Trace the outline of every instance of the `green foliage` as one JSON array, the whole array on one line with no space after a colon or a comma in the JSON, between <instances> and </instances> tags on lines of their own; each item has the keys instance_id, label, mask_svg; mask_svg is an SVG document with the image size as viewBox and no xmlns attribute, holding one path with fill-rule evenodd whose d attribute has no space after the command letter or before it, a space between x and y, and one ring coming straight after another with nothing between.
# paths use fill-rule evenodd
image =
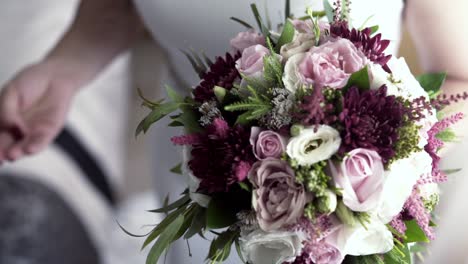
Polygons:
<instances>
[{"instance_id":1,"label":"green foliage","mask_svg":"<svg viewBox=\"0 0 468 264\"><path fill-rule=\"evenodd\" d=\"M411 255L409 251L408 245L405 245L397 242L391 251L385 254L384 257L384 263L387 264L411 264Z\"/></svg>"},{"instance_id":2,"label":"green foliage","mask_svg":"<svg viewBox=\"0 0 468 264\"><path fill-rule=\"evenodd\" d=\"M285 24L283 28L283 30L277 44L275 48L275 52L278 53L280 52L282 46L283 46L289 43L294 40L293 39L295 34L295 30L294 26L290 20L288 19Z\"/></svg>"},{"instance_id":3,"label":"green foliage","mask_svg":"<svg viewBox=\"0 0 468 264\"><path fill-rule=\"evenodd\" d=\"M236 214L237 212L228 206L222 203L221 199L211 199L207 209L206 216L206 227L210 229L219 229L228 227L235 223L237 220Z\"/></svg>"},{"instance_id":4,"label":"green foliage","mask_svg":"<svg viewBox=\"0 0 468 264\"><path fill-rule=\"evenodd\" d=\"M307 13L309 16L313 24L313 26L315 45L318 46L320 42L321 31L319 25L319 19L318 17L314 17L314 13L312 9L311 8L307 8Z\"/></svg>"},{"instance_id":5,"label":"green foliage","mask_svg":"<svg viewBox=\"0 0 468 264\"><path fill-rule=\"evenodd\" d=\"M184 215L180 215L172 221L168 225L164 230L164 232L160 235L158 239L152 247L148 255L146 260L146 264L157 264L160 257L163 253L170 245L182 226L184 222Z\"/></svg>"},{"instance_id":6,"label":"green foliage","mask_svg":"<svg viewBox=\"0 0 468 264\"><path fill-rule=\"evenodd\" d=\"M263 21L256 5L257 4L251 4L251 9L252 11L259 28L263 35L268 39L270 36L270 31Z\"/></svg>"},{"instance_id":7,"label":"green foliage","mask_svg":"<svg viewBox=\"0 0 468 264\"><path fill-rule=\"evenodd\" d=\"M298 163L293 160L288 161L296 173L296 178L297 182L304 184L307 190L314 194L316 198L317 197L321 197L325 196L329 187L329 183L331 179L329 175L325 171L327 164L325 161L322 161L309 166L303 166L296 164Z\"/></svg>"},{"instance_id":8,"label":"green foliage","mask_svg":"<svg viewBox=\"0 0 468 264\"><path fill-rule=\"evenodd\" d=\"M164 213L169 212L173 210L177 209L183 206L188 204L190 202L190 198L188 193L187 193L178 200L170 204L158 209L151 210L148 212L157 213Z\"/></svg>"},{"instance_id":9,"label":"green foliage","mask_svg":"<svg viewBox=\"0 0 468 264\"><path fill-rule=\"evenodd\" d=\"M347 256L343 263L344 264L387 264L387 263L383 261L382 257L378 255L367 255L365 256Z\"/></svg>"},{"instance_id":10,"label":"green foliage","mask_svg":"<svg viewBox=\"0 0 468 264\"><path fill-rule=\"evenodd\" d=\"M191 132L197 132L201 130L198 124L198 116L193 111L193 100L188 97L184 97L180 95L168 85L166 88L169 99L168 101L161 100L156 102L152 102L148 99L143 97L140 90L139 92L145 106L151 109L151 111L139 124L136 130L135 136L138 136L141 132L146 133L152 125L168 115L178 110L178 109L182 110L182 114L172 117L173 122L169 126L186 126L187 130Z\"/></svg>"},{"instance_id":11,"label":"green foliage","mask_svg":"<svg viewBox=\"0 0 468 264\"><path fill-rule=\"evenodd\" d=\"M418 242L424 242L429 243L430 241L427 237L423 231L419 226L415 220L410 220L412 221L406 221L405 223L407 228L404 241L407 243Z\"/></svg>"},{"instance_id":12,"label":"green foliage","mask_svg":"<svg viewBox=\"0 0 468 264\"><path fill-rule=\"evenodd\" d=\"M178 164L169 171L172 172L172 173L182 175L182 164L180 163Z\"/></svg>"},{"instance_id":13,"label":"green foliage","mask_svg":"<svg viewBox=\"0 0 468 264\"><path fill-rule=\"evenodd\" d=\"M271 54L273 55L264 56L263 60L264 62L264 78L267 83L269 87L284 87L284 85L282 80L283 72L283 66L279 58L276 54Z\"/></svg>"},{"instance_id":14,"label":"green foliage","mask_svg":"<svg viewBox=\"0 0 468 264\"><path fill-rule=\"evenodd\" d=\"M252 26L248 23L243 20L240 19L235 17L231 17L230 19L240 24L248 29L253 29L253 26Z\"/></svg>"},{"instance_id":15,"label":"green foliage","mask_svg":"<svg viewBox=\"0 0 468 264\"><path fill-rule=\"evenodd\" d=\"M365 91L370 89L370 82L368 68L367 66L365 67L359 71L352 74L349 79L347 85L342 89L344 94L345 93L351 88L351 87L356 86L361 90Z\"/></svg>"},{"instance_id":16,"label":"green foliage","mask_svg":"<svg viewBox=\"0 0 468 264\"><path fill-rule=\"evenodd\" d=\"M372 35L378 32L379 28L379 26L377 25L372 26L370 27L371 31L371 35Z\"/></svg>"},{"instance_id":17,"label":"green foliage","mask_svg":"<svg viewBox=\"0 0 468 264\"><path fill-rule=\"evenodd\" d=\"M414 153L422 150L419 146L419 131L420 127L414 123L409 122L404 126L398 129L399 136L399 140L395 143L395 155L389 162L386 166L390 166L394 161L402 159L407 158L413 153Z\"/></svg>"},{"instance_id":18,"label":"green foliage","mask_svg":"<svg viewBox=\"0 0 468 264\"><path fill-rule=\"evenodd\" d=\"M429 94L430 98L434 98L441 93L440 92L441 88L446 79L447 75L446 73L433 73L429 74L425 74L418 77L417 78L417 79L420 84L428 94Z\"/></svg>"},{"instance_id":19,"label":"green foliage","mask_svg":"<svg viewBox=\"0 0 468 264\"><path fill-rule=\"evenodd\" d=\"M436 135L436 139L437 138L447 143L456 141L458 138L453 129L451 128L449 128L443 131L442 131Z\"/></svg>"},{"instance_id":20,"label":"green foliage","mask_svg":"<svg viewBox=\"0 0 468 264\"><path fill-rule=\"evenodd\" d=\"M249 121L261 118L263 116L269 112L272 108L271 102L269 98L264 95L260 95L253 87L249 86L247 88L251 95L245 100L241 101L225 106L225 110L230 112L239 111L247 111L241 117L240 121Z\"/></svg>"},{"instance_id":21,"label":"green foliage","mask_svg":"<svg viewBox=\"0 0 468 264\"><path fill-rule=\"evenodd\" d=\"M224 261L229 257L231 250L232 246L237 240L240 234L238 230L228 230L218 235L219 236L212 241L207 259L210 264L222 263Z\"/></svg>"},{"instance_id":22,"label":"green foliage","mask_svg":"<svg viewBox=\"0 0 468 264\"><path fill-rule=\"evenodd\" d=\"M323 0L323 4L327 18L330 23L334 21L334 10L332 6L330 4L328 0Z\"/></svg>"},{"instance_id":23,"label":"green foliage","mask_svg":"<svg viewBox=\"0 0 468 264\"><path fill-rule=\"evenodd\" d=\"M286 0L285 3L285 18L287 22L288 20L288 18L292 17L291 11L291 7L290 0Z\"/></svg>"},{"instance_id":24,"label":"green foliage","mask_svg":"<svg viewBox=\"0 0 468 264\"><path fill-rule=\"evenodd\" d=\"M163 103L156 106L154 108L140 123L137 128L135 136L136 135L137 137L141 132L145 133L148 131L152 124L153 124L160 120L167 115L179 109L179 105L178 103L170 102L166 102L168 103Z\"/></svg>"},{"instance_id":25,"label":"green foliage","mask_svg":"<svg viewBox=\"0 0 468 264\"><path fill-rule=\"evenodd\" d=\"M191 224L189 228L185 234L184 239L188 239L192 237L197 234L201 234L206 226L205 224L206 220L206 209L200 206L198 206L194 211L194 216L192 220Z\"/></svg>"}]
</instances>

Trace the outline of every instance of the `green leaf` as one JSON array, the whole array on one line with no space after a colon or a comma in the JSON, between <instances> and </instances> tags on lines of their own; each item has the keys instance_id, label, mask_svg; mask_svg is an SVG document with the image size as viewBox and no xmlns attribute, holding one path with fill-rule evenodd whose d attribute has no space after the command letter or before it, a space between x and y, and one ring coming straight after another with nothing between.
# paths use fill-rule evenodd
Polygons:
<instances>
[{"instance_id":1,"label":"green leaf","mask_svg":"<svg viewBox=\"0 0 468 264\"><path fill-rule=\"evenodd\" d=\"M228 258L230 254L231 248L233 244L239 235L239 231L234 231L228 230L218 235L218 237L212 241L207 259L211 259L211 263L218 263L222 262Z\"/></svg>"},{"instance_id":2,"label":"green leaf","mask_svg":"<svg viewBox=\"0 0 468 264\"><path fill-rule=\"evenodd\" d=\"M173 119L173 121L176 121L183 124L185 131L189 133L198 133L203 131L203 130L198 122L199 118L198 114L194 111L192 107L187 105L181 105L180 108L183 111L180 115Z\"/></svg>"},{"instance_id":3,"label":"green leaf","mask_svg":"<svg viewBox=\"0 0 468 264\"><path fill-rule=\"evenodd\" d=\"M449 169L447 170L443 170L443 174L444 173L448 175L457 173L463 170L461 169Z\"/></svg>"},{"instance_id":4,"label":"green leaf","mask_svg":"<svg viewBox=\"0 0 468 264\"><path fill-rule=\"evenodd\" d=\"M221 103L223 102L225 97L227 93L227 90L225 88L217 86L215 86L214 89L214 93L219 103Z\"/></svg>"},{"instance_id":5,"label":"green leaf","mask_svg":"<svg viewBox=\"0 0 468 264\"><path fill-rule=\"evenodd\" d=\"M291 14L291 7L290 0L286 0L285 3L285 17L286 21L288 21L288 17L289 19L292 15Z\"/></svg>"},{"instance_id":6,"label":"green leaf","mask_svg":"<svg viewBox=\"0 0 468 264\"><path fill-rule=\"evenodd\" d=\"M251 192L251 188L250 187L247 183L243 182L240 182L238 183L241 188L242 189L248 192Z\"/></svg>"},{"instance_id":7,"label":"green leaf","mask_svg":"<svg viewBox=\"0 0 468 264\"><path fill-rule=\"evenodd\" d=\"M294 26L290 20L288 19L285 24L283 28L283 30L277 44L276 45L275 49L276 53L279 53L281 49L281 47L289 43L294 40L293 39L295 34L295 30Z\"/></svg>"},{"instance_id":8,"label":"green leaf","mask_svg":"<svg viewBox=\"0 0 468 264\"><path fill-rule=\"evenodd\" d=\"M323 0L323 4L327 18L330 23L334 21L334 9L330 4L328 0Z\"/></svg>"},{"instance_id":9,"label":"green leaf","mask_svg":"<svg viewBox=\"0 0 468 264\"><path fill-rule=\"evenodd\" d=\"M182 163L180 163L178 164L171 169L170 172L174 173L175 174L180 174L181 176L182 172Z\"/></svg>"},{"instance_id":10,"label":"green leaf","mask_svg":"<svg viewBox=\"0 0 468 264\"><path fill-rule=\"evenodd\" d=\"M270 34L270 32L268 28L265 25L261 17L257 7L256 4L251 4L251 9L253 13L259 28L260 28L260 30L265 37L265 38L269 38Z\"/></svg>"},{"instance_id":11,"label":"green leaf","mask_svg":"<svg viewBox=\"0 0 468 264\"><path fill-rule=\"evenodd\" d=\"M452 142L456 141L458 137L457 136L453 130L454 129L449 128L443 131L442 131L436 135L436 138L441 140L444 142L449 143L447 142Z\"/></svg>"},{"instance_id":12,"label":"green leaf","mask_svg":"<svg viewBox=\"0 0 468 264\"><path fill-rule=\"evenodd\" d=\"M347 90L353 86L357 86L360 90L369 90L370 88L370 82L368 70L367 66L365 67L359 71L352 74L349 79L347 84L343 89L343 93L346 93Z\"/></svg>"},{"instance_id":13,"label":"green leaf","mask_svg":"<svg viewBox=\"0 0 468 264\"><path fill-rule=\"evenodd\" d=\"M411 264L411 255L410 253L407 245L395 245L392 250L384 255L384 260L385 264Z\"/></svg>"},{"instance_id":14,"label":"green leaf","mask_svg":"<svg viewBox=\"0 0 468 264\"><path fill-rule=\"evenodd\" d=\"M225 206L222 202L217 199L211 199L207 209L206 216L206 227L210 229L219 229L231 226L233 224L237 221L236 212Z\"/></svg>"},{"instance_id":15,"label":"green leaf","mask_svg":"<svg viewBox=\"0 0 468 264\"><path fill-rule=\"evenodd\" d=\"M206 224L206 209L200 206L199 205L196 209L195 214L190 227L184 237L184 239L188 239L192 237L198 233L202 232L202 230L206 227L205 222Z\"/></svg>"},{"instance_id":16,"label":"green leaf","mask_svg":"<svg viewBox=\"0 0 468 264\"><path fill-rule=\"evenodd\" d=\"M235 17L231 17L230 19L236 22L249 29L253 29L253 26L252 26L248 23L243 20L240 19Z\"/></svg>"},{"instance_id":17,"label":"green leaf","mask_svg":"<svg viewBox=\"0 0 468 264\"><path fill-rule=\"evenodd\" d=\"M179 108L179 104L173 102L169 102L167 103L161 104L158 106L154 108L154 110L149 113L140 123L137 128L136 132L136 136L138 136L141 132L146 133L150 127L151 125L160 120L167 115L175 111Z\"/></svg>"},{"instance_id":18,"label":"green leaf","mask_svg":"<svg viewBox=\"0 0 468 264\"><path fill-rule=\"evenodd\" d=\"M430 74L424 74L420 76L417 77L417 79L426 92L429 94L430 98L435 98L440 92L441 88L444 83L446 79L447 75L446 73L432 73Z\"/></svg>"},{"instance_id":19,"label":"green leaf","mask_svg":"<svg viewBox=\"0 0 468 264\"><path fill-rule=\"evenodd\" d=\"M263 61L264 59L264 78L270 87L284 87L283 80L282 82L283 72L283 68L282 64L280 60L276 54L265 56L264 55Z\"/></svg>"},{"instance_id":20,"label":"green leaf","mask_svg":"<svg viewBox=\"0 0 468 264\"><path fill-rule=\"evenodd\" d=\"M379 27L378 25L373 25L375 26L370 27L371 31L371 35L375 34L377 31L378 33Z\"/></svg>"},{"instance_id":21,"label":"green leaf","mask_svg":"<svg viewBox=\"0 0 468 264\"><path fill-rule=\"evenodd\" d=\"M168 85L166 85L166 91L168 96L173 102L178 103L183 103L184 101L184 97L178 94L173 88Z\"/></svg>"},{"instance_id":22,"label":"green leaf","mask_svg":"<svg viewBox=\"0 0 468 264\"><path fill-rule=\"evenodd\" d=\"M425 242L427 243L431 241L427 238L427 237L423 231L419 226L415 220L410 220L412 221L407 221L405 222L407 229L405 235L405 241L406 243L419 242Z\"/></svg>"},{"instance_id":23,"label":"green leaf","mask_svg":"<svg viewBox=\"0 0 468 264\"><path fill-rule=\"evenodd\" d=\"M151 210L148 212L157 213L163 213L171 211L177 209L182 206L186 205L190 200L190 198L189 194L186 194L178 200L162 208Z\"/></svg>"},{"instance_id":24,"label":"green leaf","mask_svg":"<svg viewBox=\"0 0 468 264\"><path fill-rule=\"evenodd\" d=\"M186 207L182 207L171 213L160 223L153 230L148 236L144 242L142 246L142 249L146 248L146 247L160 235L165 231L169 224L171 224L176 218L184 213L187 209Z\"/></svg>"},{"instance_id":25,"label":"green leaf","mask_svg":"<svg viewBox=\"0 0 468 264\"><path fill-rule=\"evenodd\" d=\"M175 220L170 223L158 239L151 249L148 255L146 260L146 264L157 264L158 261L163 252L166 250L173 241L173 239L176 235L184 222L184 218L183 215L179 215Z\"/></svg>"},{"instance_id":26,"label":"green leaf","mask_svg":"<svg viewBox=\"0 0 468 264\"><path fill-rule=\"evenodd\" d=\"M241 249L239 239L236 239L235 242L236 250L241 261L245 264L247 264L247 262L246 262Z\"/></svg>"}]
</instances>

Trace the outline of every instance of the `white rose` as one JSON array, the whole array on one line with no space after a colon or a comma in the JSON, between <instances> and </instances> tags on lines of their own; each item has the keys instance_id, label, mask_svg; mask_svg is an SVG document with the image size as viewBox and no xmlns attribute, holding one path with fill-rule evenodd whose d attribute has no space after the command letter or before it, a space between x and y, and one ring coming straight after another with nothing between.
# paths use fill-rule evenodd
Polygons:
<instances>
[{"instance_id":1,"label":"white rose","mask_svg":"<svg viewBox=\"0 0 468 264\"><path fill-rule=\"evenodd\" d=\"M402 211L404 204L411 194L416 183L421 177L423 175L431 173L432 169L432 159L428 153L423 151L412 154L409 158L395 161L387 172L386 181L383 188L383 194L382 203L378 208L377 213L380 219L385 223L389 222Z\"/></svg>"},{"instance_id":2,"label":"white rose","mask_svg":"<svg viewBox=\"0 0 468 264\"><path fill-rule=\"evenodd\" d=\"M294 55L298 54L299 53L303 53L311 49L314 45L314 38L312 34L302 33L297 33L293 41L281 47L280 54L283 58L284 61L286 61Z\"/></svg>"},{"instance_id":3,"label":"white rose","mask_svg":"<svg viewBox=\"0 0 468 264\"><path fill-rule=\"evenodd\" d=\"M300 64L304 59L307 55L307 53L299 53L294 55L288 59L285 65L283 77L283 82L285 86L285 88L293 93L296 93L297 89L302 86L302 78L300 74L299 73L299 69L298 69Z\"/></svg>"},{"instance_id":4,"label":"white rose","mask_svg":"<svg viewBox=\"0 0 468 264\"><path fill-rule=\"evenodd\" d=\"M338 242L344 255L360 256L364 255L381 254L385 253L391 250L394 246L392 233L388 229L385 224L374 218L371 218L370 222L366 223L365 227L360 224L356 224L354 227L343 225L342 227L338 232Z\"/></svg>"},{"instance_id":5,"label":"white rose","mask_svg":"<svg viewBox=\"0 0 468 264\"><path fill-rule=\"evenodd\" d=\"M321 125L319 126L313 126L301 129L298 135L291 138L287 146L286 151L289 156L297 161L301 165L311 165L321 161L329 159L332 155L336 153L340 147L341 143L341 139L338 131L331 127L326 125Z\"/></svg>"},{"instance_id":6,"label":"white rose","mask_svg":"<svg viewBox=\"0 0 468 264\"><path fill-rule=\"evenodd\" d=\"M249 263L262 264L281 264L285 262L292 262L301 254L303 246L302 242L306 239L306 235L301 232L289 232L283 231L267 233L261 230L256 230L246 235L242 235L240 239L241 247L245 257Z\"/></svg>"},{"instance_id":7,"label":"white rose","mask_svg":"<svg viewBox=\"0 0 468 264\"><path fill-rule=\"evenodd\" d=\"M182 152L183 150L182 173L186 178L189 189L189 193L191 200L195 202L201 206L207 208L209 203L211 199L209 196L203 194L197 193L201 180L196 177L193 174L188 166L188 163L190 159L190 148L186 146L184 146Z\"/></svg>"}]
</instances>

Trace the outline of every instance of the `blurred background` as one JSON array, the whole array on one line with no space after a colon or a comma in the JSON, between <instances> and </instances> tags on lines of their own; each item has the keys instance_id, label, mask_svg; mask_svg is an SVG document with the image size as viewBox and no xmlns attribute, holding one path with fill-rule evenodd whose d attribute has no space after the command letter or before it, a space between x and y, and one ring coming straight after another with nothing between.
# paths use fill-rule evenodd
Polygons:
<instances>
[{"instance_id":1,"label":"blurred background","mask_svg":"<svg viewBox=\"0 0 468 264\"><path fill-rule=\"evenodd\" d=\"M71 263L92 263L96 257L103 263L144 263L146 252L139 251L143 239L129 237L117 226L117 221L129 230L144 235L150 227L143 224L155 224L157 216L144 212L157 204L156 199L152 194L150 149L147 140L151 135L135 139L133 132L144 113L135 88L140 87L149 98L158 98L158 86L162 85L161 76L165 76L165 67L157 67L166 61L158 46L147 36L131 52L124 54L95 81L80 94L70 116L70 124L86 128L83 135L91 140L89 144L100 146L90 150L100 161L111 175L110 183L118 192L116 205L108 205L90 183L80 181L80 176L66 168L60 169L61 164L70 162L56 146L52 146L44 152L34 157L0 167L0 211L11 213L10 217L0 216L0 264ZM18 71L42 58L67 28L73 17L78 0L52 0L30 1L2 0L0 4L0 16L2 20L0 27L0 88ZM120 130L112 125L105 115L94 111L92 94L87 90L98 90L103 96L112 95L121 98L123 107L119 107L119 115L126 130ZM415 74L422 73L410 38L405 30L400 53L406 58ZM54 236L71 236L70 240L89 244L92 249L71 250L64 245L55 244ZM82 115L93 116L95 122L107 122L109 131L128 131L109 136L83 121ZM53 226L60 226L64 221L70 223L70 219L79 219L73 227L76 233L62 231L68 229L54 229ZM39 191L44 188L51 193L43 202L27 195ZM23 187L4 180L13 174L26 180ZM54 257L37 262L30 262L27 256L41 260L43 252L55 251ZM27 214L27 218L17 212L19 207L20 212L35 210L35 214ZM41 187L28 189L28 180ZM46 236L48 243L39 244L35 242ZM21 248L11 248L11 244L21 244ZM47 209L48 204L54 204L53 209ZM60 201L49 203L47 199Z\"/></svg>"}]
</instances>

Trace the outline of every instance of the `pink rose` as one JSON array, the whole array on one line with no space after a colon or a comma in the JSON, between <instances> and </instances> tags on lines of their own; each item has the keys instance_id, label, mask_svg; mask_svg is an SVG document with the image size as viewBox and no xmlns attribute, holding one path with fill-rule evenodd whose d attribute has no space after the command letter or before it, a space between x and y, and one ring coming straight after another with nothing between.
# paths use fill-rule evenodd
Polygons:
<instances>
[{"instance_id":1,"label":"pink rose","mask_svg":"<svg viewBox=\"0 0 468 264\"><path fill-rule=\"evenodd\" d=\"M280 229L286 225L294 224L303 214L304 208L307 201L307 196L303 185L299 184L295 181L295 176L294 172L284 160L270 158L254 163L248 177L254 188L253 195L253 207L256 212L258 221L261 229L267 232Z\"/></svg>"},{"instance_id":2,"label":"pink rose","mask_svg":"<svg viewBox=\"0 0 468 264\"><path fill-rule=\"evenodd\" d=\"M333 178L338 188L343 189L343 201L345 205L353 211L362 212L367 212L376 208L381 202L383 190L383 186L385 179L385 174L382 160L378 153L372 150L364 149L355 149L348 154L338 166L331 162L330 161L330 166Z\"/></svg>"},{"instance_id":3,"label":"pink rose","mask_svg":"<svg viewBox=\"0 0 468 264\"><path fill-rule=\"evenodd\" d=\"M263 59L265 56L270 54L270 50L261 45L256 45L245 49L242 54L241 58L236 62L236 67L239 72L249 77L261 77L263 72L263 68L264 64Z\"/></svg>"},{"instance_id":4,"label":"pink rose","mask_svg":"<svg viewBox=\"0 0 468 264\"><path fill-rule=\"evenodd\" d=\"M265 38L260 34L251 29L251 30L243 32L238 33L230 42L231 46L236 52L238 51L242 52L247 48L258 44L264 46L265 46Z\"/></svg>"},{"instance_id":5,"label":"pink rose","mask_svg":"<svg viewBox=\"0 0 468 264\"><path fill-rule=\"evenodd\" d=\"M328 243L324 240L321 241L316 243L313 243L308 246L308 250L310 251L310 259L316 264L341 264L344 258L344 257L339 249L333 245Z\"/></svg>"},{"instance_id":6,"label":"pink rose","mask_svg":"<svg viewBox=\"0 0 468 264\"><path fill-rule=\"evenodd\" d=\"M263 131L258 127L252 127L251 132L250 142L253 147L254 154L257 159L262 160L268 158L280 158L286 148L286 139L282 136L275 132L268 130Z\"/></svg>"},{"instance_id":7,"label":"pink rose","mask_svg":"<svg viewBox=\"0 0 468 264\"><path fill-rule=\"evenodd\" d=\"M297 90L297 86L308 85L313 85L317 87L330 87L339 89L346 85L351 74L361 70L367 62L366 56L359 50L347 39L336 39L317 47L312 47L309 52L295 55L288 60L285 67L285 76L284 80L287 89L293 91Z\"/></svg>"},{"instance_id":8,"label":"pink rose","mask_svg":"<svg viewBox=\"0 0 468 264\"><path fill-rule=\"evenodd\" d=\"M299 33L303 33L314 34L314 27L312 22L310 19L306 20L303 20L298 19L294 20L291 20L292 23L295 28ZM323 32L327 30L330 30L330 24L324 21L319 21L319 27L322 33Z\"/></svg>"}]
</instances>

